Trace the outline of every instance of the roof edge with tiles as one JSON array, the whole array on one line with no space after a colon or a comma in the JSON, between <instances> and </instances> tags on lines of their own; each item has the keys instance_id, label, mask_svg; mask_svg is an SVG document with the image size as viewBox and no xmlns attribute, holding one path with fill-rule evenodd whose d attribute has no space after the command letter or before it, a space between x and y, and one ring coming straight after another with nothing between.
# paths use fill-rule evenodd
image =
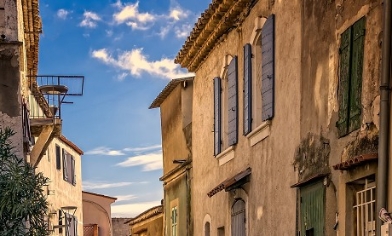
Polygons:
<instances>
[{"instance_id":1,"label":"roof edge with tiles","mask_svg":"<svg viewBox=\"0 0 392 236\"><path fill-rule=\"evenodd\" d=\"M249 13L256 0L213 0L212 2L198 20L193 29L175 59L175 63L179 64L183 67L188 69L190 72L194 72L200 65L208 55L215 45L222 37L224 35L234 28L238 27Z\"/></svg>"}]
</instances>

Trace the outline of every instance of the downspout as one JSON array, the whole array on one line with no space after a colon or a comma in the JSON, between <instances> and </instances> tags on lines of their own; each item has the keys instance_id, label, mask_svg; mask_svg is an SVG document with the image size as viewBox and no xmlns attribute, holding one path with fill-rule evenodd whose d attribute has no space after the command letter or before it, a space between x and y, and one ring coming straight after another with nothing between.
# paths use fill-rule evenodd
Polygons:
<instances>
[{"instance_id":1,"label":"downspout","mask_svg":"<svg viewBox=\"0 0 392 236\"><path fill-rule=\"evenodd\" d=\"M384 0L384 13L383 30L382 53L381 75L380 92L380 115L379 138L378 163L377 177L376 210L376 217L381 208L385 208L388 210L387 206L388 184L388 170L389 148L389 140L390 100L390 69L391 37L391 0ZM382 222L378 218L376 221L376 235L381 236L381 228Z\"/></svg>"}]
</instances>

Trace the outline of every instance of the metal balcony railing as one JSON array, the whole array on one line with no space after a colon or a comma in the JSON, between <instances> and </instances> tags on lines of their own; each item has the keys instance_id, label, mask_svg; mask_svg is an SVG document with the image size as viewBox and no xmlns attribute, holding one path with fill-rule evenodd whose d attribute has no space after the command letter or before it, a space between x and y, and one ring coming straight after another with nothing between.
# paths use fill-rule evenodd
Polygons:
<instances>
[{"instance_id":1,"label":"metal balcony railing","mask_svg":"<svg viewBox=\"0 0 392 236\"><path fill-rule=\"evenodd\" d=\"M84 88L84 76L73 76L51 75L40 75L36 76L29 76L29 82L31 94L30 101L30 119L61 119L61 105L64 103L72 103L72 102L64 100L68 97L73 96L82 96Z\"/></svg>"}]
</instances>

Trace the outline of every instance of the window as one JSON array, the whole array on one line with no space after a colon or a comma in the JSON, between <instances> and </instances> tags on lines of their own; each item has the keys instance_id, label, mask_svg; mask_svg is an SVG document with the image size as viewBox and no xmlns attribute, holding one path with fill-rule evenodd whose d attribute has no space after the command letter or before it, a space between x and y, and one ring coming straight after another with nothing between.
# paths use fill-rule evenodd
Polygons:
<instances>
[{"instance_id":1,"label":"window","mask_svg":"<svg viewBox=\"0 0 392 236\"><path fill-rule=\"evenodd\" d=\"M73 156L63 149L62 148L63 158L63 176L64 180L74 185L76 185L76 178L75 163L75 159Z\"/></svg>"},{"instance_id":2,"label":"window","mask_svg":"<svg viewBox=\"0 0 392 236\"><path fill-rule=\"evenodd\" d=\"M177 207L173 207L171 211L171 236L177 236L177 227L178 229L177 224L178 216Z\"/></svg>"},{"instance_id":3,"label":"window","mask_svg":"<svg viewBox=\"0 0 392 236\"><path fill-rule=\"evenodd\" d=\"M233 205L231 211L232 209L231 216L231 230L232 236L246 236L246 216L245 201L241 199L237 199Z\"/></svg>"},{"instance_id":4,"label":"window","mask_svg":"<svg viewBox=\"0 0 392 236\"><path fill-rule=\"evenodd\" d=\"M364 46L365 24L365 17L363 17L342 33L339 51L339 88L338 92L339 108L339 119L336 125L338 129L339 137L345 136L355 130L360 128L361 104L362 79Z\"/></svg>"},{"instance_id":5,"label":"window","mask_svg":"<svg viewBox=\"0 0 392 236\"><path fill-rule=\"evenodd\" d=\"M300 188L300 212L299 216L300 225L301 235L324 235L324 216L325 206L324 202L325 196L325 188L322 182L320 180L319 182L311 183L304 186Z\"/></svg>"},{"instance_id":6,"label":"window","mask_svg":"<svg viewBox=\"0 0 392 236\"><path fill-rule=\"evenodd\" d=\"M376 217L374 213L375 211L375 204L376 186L374 180L365 179L365 183L361 185L357 184L358 190L355 191L355 204L353 210L355 220L356 230L356 235L375 235L375 221Z\"/></svg>"},{"instance_id":7,"label":"window","mask_svg":"<svg viewBox=\"0 0 392 236\"><path fill-rule=\"evenodd\" d=\"M73 215L66 213L65 212L66 224L66 235L69 236L77 236L77 218Z\"/></svg>"},{"instance_id":8,"label":"window","mask_svg":"<svg viewBox=\"0 0 392 236\"><path fill-rule=\"evenodd\" d=\"M238 140L238 78L238 69L237 58L235 55L232 59L227 67L224 78L222 79L218 77L214 78L214 148L214 156L218 155L222 150L236 144Z\"/></svg>"},{"instance_id":9,"label":"window","mask_svg":"<svg viewBox=\"0 0 392 236\"><path fill-rule=\"evenodd\" d=\"M56 168L57 170L61 170L61 150L59 146L57 145L55 146L56 158Z\"/></svg>"}]
</instances>

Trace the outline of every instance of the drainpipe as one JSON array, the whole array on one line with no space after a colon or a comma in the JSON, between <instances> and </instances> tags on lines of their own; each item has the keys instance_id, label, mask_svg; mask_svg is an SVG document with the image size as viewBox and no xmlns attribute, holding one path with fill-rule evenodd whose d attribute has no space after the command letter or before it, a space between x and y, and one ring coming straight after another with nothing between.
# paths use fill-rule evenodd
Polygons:
<instances>
[{"instance_id":1,"label":"drainpipe","mask_svg":"<svg viewBox=\"0 0 392 236\"><path fill-rule=\"evenodd\" d=\"M378 163L377 180L376 217L380 209L384 207L388 210L387 206L388 184L387 180L388 176L389 143L389 134L390 104L389 106L390 98L390 83L391 43L391 0L384 0L384 8L382 52L381 76L380 91L380 115L379 138ZM376 235L381 236L381 227L382 223L378 218L376 221Z\"/></svg>"}]
</instances>

